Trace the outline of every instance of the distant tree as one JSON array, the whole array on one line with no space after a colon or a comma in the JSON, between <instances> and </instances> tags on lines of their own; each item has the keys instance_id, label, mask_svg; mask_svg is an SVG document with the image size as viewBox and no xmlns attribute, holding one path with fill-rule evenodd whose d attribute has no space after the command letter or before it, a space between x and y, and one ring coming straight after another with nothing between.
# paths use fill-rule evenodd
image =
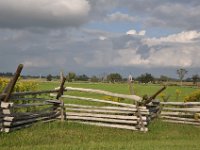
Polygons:
<instances>
[{"instance_id":1,"label":"distant tree","mask_svg":"<svg viewBox=\"0 0 200 150\"><path fill-rule=\"evenodd\" d=\"M147 83L156 81L155 80L155 78L149 73L145 73L147 74L143 74L137 78L138 81L142 83Z\"/></svg>"},{"instance_id":2,"label":"distant tree","mask_svg":"<svg viewBox=\"0 0 200 150\"><path fill-rule=\"evenodd\" d=\"M52 81L52 75L50 74L49 75L48 74L46 78L47 80L48 81Z\"/></svg>"},{"instance_id":3,"label":"distant tree","mask_svg":"<svg viewBox=\"0 0 200 150\"><path fill-rule=\"evenodd\" d=\"M166 75L161 75L159 79L159 81L165 82L169 80L169 77L165 76Z\"/></svg>"},{"instance_id":4,"label":"distant tree","mask_svg":"<svg viewBox=\"0 0 200 150\"><path fill-rule=\"evenodd\" d=\"M186 78L185 81L188 82L192 82L193 81L192 78Z\"/></svg>"},{"instance_id":5,"label":"distant tree","mask_svg":"<svg viewBox=\"0 0 200 150\"><path fill-rule=\"evenodd\" d=\"M89 77L87 75L83 74L84 75L80 75L76 77L76 80L81 81L88 81Z\"/></svg>"},{"instance_id":6,"label":"distant tree","mask_svg":"<svg viewBox=\"0 0 200 150\"><path fill-rule=\"evenodd\" d=\"M192 76L192 80L194 85L196 85L200 78L198 74L196 74Z\"/></svg>"},{"instance_id":7,"label":"distant tree","mask_svg":"<svg viewBox=\"0 0 200 150\"><path fill-rule=\"evenodd\" d=\"M181 84L182 87L182 82L184 78L184 76L189 72L185 69L183 68L181 68L177 70L177 73L179 77Z\"/></svg>"},{"instance_id":8,"label":"distant tree","mask_svg":"<svg viewBox=\"0 0 200 150\"><path fill-rule=\"evenodd\" d=\"M113 83L116 82L122 81L122 76L118 73L112 73L107 76L107 80Z\"/></svg>"},{"instance_id":9,"label":"distant tree","mask_svg":"<svg viewBox=\"0 0 200 150\"><path fill-rule=\"evenodd\" d=\"M98 82L99 80L96 76L92 76L90 79L91 82Z\"/></svg>"},{"instance_id":10,"label":"distant tree","mask_svg":"<svg viewBox=\"0 0 200 150\"><path fill-rule=\"evenodd\" d=\"M76 77L76 74L73 72L69 72L67 76L67 78L68 82L72 82Z\"/></svg>"},{"instance_id":11,"label":"distant tree","mask_svg":"<svg viewBox=\"0 0 200 150\"><path fill-rule=\"evenodd\" d=\"M3 73L5 72L0 72L0 76L9 77L13 76L13 73L9 72Z\"/></svg>"}]
</instances>

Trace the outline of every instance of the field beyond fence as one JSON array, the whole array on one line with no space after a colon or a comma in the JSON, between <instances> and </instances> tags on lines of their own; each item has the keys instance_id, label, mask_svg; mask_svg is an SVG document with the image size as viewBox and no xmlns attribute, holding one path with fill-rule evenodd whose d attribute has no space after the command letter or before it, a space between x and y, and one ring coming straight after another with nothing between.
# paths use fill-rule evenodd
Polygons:
<instances>
[{"instance_id":1,"label":"field beyond fence","mask_svg":"<svg viewBox=\"0 0 200 150\"><path fill-rule=\"evenodd\" d=\"M166 150L170 149L177 150L200 149L199 138L200 140L200 128L196 126L180 124L173 124L164 122L159 119L155 119L148 126L149 130L150 131L144 134L143 133L126 130L87 125L74 122L63 122L57 121L45 123L38 123L28 128L14 132L9 133L11 134L0 133L0 148L3 149L135 149ZM98 89L123 94L130 94L128 88L127 84L94 83L95 84L87 83L75 83L65 83L65 86L71 87L84 88ZM169 101L176 102L174 101L182 102L187 95L197 88L189 87L169 86L162 94L157 97L161 101L163 101L163 93L165 97L170 94ZM161 88L161 86L149 84L144 85L138 84L134 84L134 89L137 95L142 96L145 94L151 95ZM38 90L51 90L60 85L58 81L51 82L41 81L37 82L38 86ZM100 94L77 92L79 91L67 91L67 95L75 95L81 97L90 97L96 99L101 99L106 98ZM75 101L75 104L82 105L82 104L92 106L92 102ZM68 106L73 100L61 98ZM131 104L130 100L125 99L120 101L127 104ZM176 90L180 90L181 92L178 96ZM97 106L105 106L100 104Z\"/></svg>"}]
</instances>

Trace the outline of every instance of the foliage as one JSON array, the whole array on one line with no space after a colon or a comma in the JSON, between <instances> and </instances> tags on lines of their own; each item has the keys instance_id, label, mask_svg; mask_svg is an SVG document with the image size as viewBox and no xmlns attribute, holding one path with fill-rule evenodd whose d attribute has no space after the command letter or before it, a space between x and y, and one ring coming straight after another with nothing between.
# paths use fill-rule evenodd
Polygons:
<instances>
[{"instance_id":1,"label":"foliage","mask_svg":"<svg viewBox=\"0 0 200 150\"><path fill-rule=\"evenodd\" d=\"M10 72L6 72L4 73L5 72L0 72L0 76L5 77L12 77L13 75L14 74Z\"/></svg>"},{"instance_id":2,"label":"foliage","mask_svg":"<svg viewBox=\"0 0 200 150\"><path fill-rule=\"evenodd\" d=\"M197 83L200 79L199 75L197 74L192 76L192 80L194 85L197 84Z\"/></svg>"},{"instance_id":3,"label":"foliage","mask_svg":"<svg viewBox=\"0 0 200 150\"><path fill-rule=\"evenodd\" d=\"M181 82L181 86L182 86L182 82L184 77L188 72L186 69L180 68L181 69L177 69L177 73Z\"/></svg>"},{"instance_id":4,"label":"foliage","mask_svg":"<svg viewBox=\"0 0 200 150\"><path fill-rule=\"evenodd\" d=\"M200 102L200 90L197 90L193 92L189 95L185 97L185 102Z\"/></svg>"},{"instance_id":5,"label":"foliage","mask_svg":"<svg viewBox=\"0 0 200 150\"><path fill-rule=\"evenodd\" d=\"M99 80L96 76L92 76L90 80L92 82L98 82Z\"/></svg>"},{"instance_id":6,"label":"foliage","mask_svg":"<svg viewBox=\"0 0 200 150\"><path fill-rule=\"evenodd\" d=\"M118 73L112 73L107 76L107 80L113 83L116 82L118 82L122 81L122 76Z\"/></svg>"},{"instance_id":7,"label":"foliage","mask_svg":"<svg viewBox=\"0 0 200 150\"><path fill-rule=\"evenodd\" d=\"M143 74L137 78L138 81L142 83L145 83L154 82L155 78L149 73L145 73L147 74Z\"/></svg>"},{"instance_id":8,"label":"foliage","mask_svg":"<svg viewBox=\"0 0 200 150\"><path fill-rule=\"evenodd\" d=\"M161 75L159 79L159 81L165 82L169 80L169 77L165 76L166 75Z\"/></svg>"},{"instance_id":9,"label":"foliage","mask_svg":"<svg viewBox=\"0 0 200 150\"><path fill-rule=\"evenodd\" d=\"M31 91L33 91L37 89L37 85L36 82L30 81L26 82L28 81L19 81L19 79L14 88L15 93L16 92ZM9 79L4 78L0 78L0 92L2 92L5 87L6 87L9 82Z\"/></svg>"},{"instance_id":10,"label":"foliage","mask_svg":"<svg viewBox=\"0 0 200 150\"><path fill-rule=\"evenodd\" d=\"M69 72L67 76L67 81L70 82L71 82L76 78L76 74L73 72Z\"/></svg>"},{"instance_id":11,"label":"foliage","mask_svg":"<svg viewBox=\"0 0 200 150\"><path fill-rule=\"evenodd\" d=\"M176 89L175 94L176 92L176 100L178 101L181 94L181 90L180 89Z\"/></svg>"},{"instance_id":12,"label":"foliage","mask_svg":"<svg viewBox=\"0 0 200 150\"><path fill-rule=\"evenodd\" d=\"M52 81L52 75L50 74L49 75L48 74L46 78L47 80L48 81Z\"/></svg>"},{"instance_id":13,"label":"foliage","mask_svg":"<svg viewBox=\"0 0 200 150\"><path fill-rule=\"evenodd\" d=\"M79 81L88 81L89 77L87 75L83 74L84 75L80 75L76 77L76 80Z\"/></svg>"}]
</instances>

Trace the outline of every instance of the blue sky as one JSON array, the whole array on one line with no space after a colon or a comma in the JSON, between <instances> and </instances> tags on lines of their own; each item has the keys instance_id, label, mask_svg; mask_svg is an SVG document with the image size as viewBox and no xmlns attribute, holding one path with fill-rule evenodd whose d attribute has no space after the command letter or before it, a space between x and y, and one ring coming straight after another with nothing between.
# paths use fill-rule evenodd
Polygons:
<instances>
[{"instance_id":1,"label":"blue sky","mask_svg":"<svg viewBox=\"0 0 200 150\"><path fill-rule=\"evenodd\" d=\"M18 63L23 63L25 67L23 73L36 75L43 74L58 74L62 69L66 72L73 71L79 74L98 75L103 73L118 72L127 77L130 72L136 75L147 72L151 73L156 76L164 74L172 77L176 77L176 69L181 68L186 68L189 72L188 77L194 74L200 73L200 55L199 51L200 45L200 1L196 0L187 1L185 0L167 0L163 1L157 0L70 0L28 0L0 0L0 72L14 71Z\"/></svg>"}]
</instances>

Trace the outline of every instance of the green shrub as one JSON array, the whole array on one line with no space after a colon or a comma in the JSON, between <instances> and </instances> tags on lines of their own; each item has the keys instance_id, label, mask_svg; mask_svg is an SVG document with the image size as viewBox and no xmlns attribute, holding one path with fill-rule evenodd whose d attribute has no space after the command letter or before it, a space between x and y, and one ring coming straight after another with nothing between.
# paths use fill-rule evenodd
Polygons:
<instances>
[{"instance_id":1,"label":"green shrub","mask_svg":"<svg viewBox=\"0 0 200 150\"><path fill-rule=\"evenodd\" d=\"M192 92L190 95L186 96L184 101L187 102L200 102L200 90L199 90Z\"/></svg>"}]
</instances>

